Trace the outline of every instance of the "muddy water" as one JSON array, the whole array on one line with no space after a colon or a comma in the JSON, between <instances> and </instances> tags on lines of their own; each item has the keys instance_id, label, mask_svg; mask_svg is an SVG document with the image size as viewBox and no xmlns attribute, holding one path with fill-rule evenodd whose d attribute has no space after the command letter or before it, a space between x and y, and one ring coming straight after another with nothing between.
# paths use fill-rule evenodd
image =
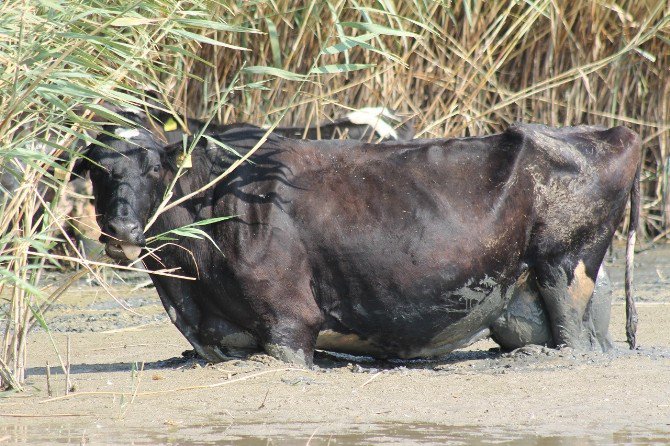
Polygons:
<instances>
[{"instance_id":1,"label":"muddy water","mask_svg":"<svg viewBox=\"0 0 670 446\"><path fill-rule=\"evenodd\" d=\"M263 355L221 363L213 366L180 356L190 346L167 320L153 289L140 287L143 277L118 278L114 288L125 309L98 287L83 281L71 289L47 318L52 334L39 330L30 335L27 392L0 397L0 444L230 444L234 445L277 444L298 445L355 444L519 444L524 445L587 444L670 444L670 247L642 252L636 258L637 295L640 299L640 349L632 353L625 349L622 260L615 260L609 270L616 289L611 328L618 350L604 354L530 347L511 353L501 353L489 339L437 361L382 362L369 359L319 354L314 370L294 369ZM72 343L71 380L75 390L64 398L65 380L51 340L63 356L67 335ZM45 373L47 360L51 365L51 394L49 398Z\"/></svg>"},{"instance_id":2,"label":"muddy water","mask_svg":"<svg viewBox=\"0 0 670 446\"><path fill-rule=\"evenodd\" d=\"M204 425L187 428L166 429L163 433L142 429L122 429L97 426L93 429L77 428L71 425L48 424L16 425L9 429L0 430L4 435L0 439L10 437L18 444L64 444L68 445L91 444L118 444L147 445L168 444L191 445L224 444L239 446L266 445L385 445L476 445L509 444L524 446L554 446L571 444L588 445L610 444L633 445L667 444L670 440L666 433L633 431L626 429L608 434L587 436L539 435L517 429L503 429L472 426L455 427L418 423L398 424L394 423L354 425L342 430L331 432L319 425L302 424L296 426L246 425L220 424L215 422L208 426ZM248 433L268 431L273 434L250 434Z\"/></svg>"}]
</instances>

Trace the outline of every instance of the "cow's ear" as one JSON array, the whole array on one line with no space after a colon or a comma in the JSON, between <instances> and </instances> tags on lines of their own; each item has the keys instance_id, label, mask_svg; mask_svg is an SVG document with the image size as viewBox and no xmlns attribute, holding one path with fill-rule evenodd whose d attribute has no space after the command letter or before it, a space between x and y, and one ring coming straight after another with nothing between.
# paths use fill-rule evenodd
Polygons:
<instances>
[{"instance_id":1,"label":"cow's ear","mask_svg":"<svg viewBox=\"0 0 670 446\"><path fill-rule=\"evenodd\" d=\"M124 107L104 101L102 101L94 107L92 106L79 106L73 109L74 114L81 116L88 111L93 111L94 113L90 118L90 122L101 123L119 122L119 117L136 124L145 125L147 121L146 113L140 107Z\"/></svg>"},{"instance_id":2,"label":"cow's ear","mask_svg":"<svg viewBox=\"0 0 670 446\"><path fill-rule=\"evenodd\" d=\"M201 149L208 144L204 138L200 138L196 143L196 147L192 147L193 142L193 138L189 138L189 139L163 147L163 164L170 167L171 169L176 170L181 167L187 169L192 167L192 153L196 150Z\"/></svg>"}]
</instances>

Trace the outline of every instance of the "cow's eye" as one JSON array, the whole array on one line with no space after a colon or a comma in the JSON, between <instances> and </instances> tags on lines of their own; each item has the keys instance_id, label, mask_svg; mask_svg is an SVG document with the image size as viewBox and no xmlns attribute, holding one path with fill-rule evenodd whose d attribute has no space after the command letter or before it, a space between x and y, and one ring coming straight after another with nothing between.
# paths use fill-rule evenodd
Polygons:
<instances>
[{"instance_id":1,"label":"cow's eye","mask_svg":"<svg viewBox=\"0 0 670 446\"><path fill-rule=\"evenodd\" d=\"M161 166L160 164L156 164L154 165L150 165L144 166L144 171L143 171L145 175L157 176L160 174Z\"/></svg>"}]
</instances>

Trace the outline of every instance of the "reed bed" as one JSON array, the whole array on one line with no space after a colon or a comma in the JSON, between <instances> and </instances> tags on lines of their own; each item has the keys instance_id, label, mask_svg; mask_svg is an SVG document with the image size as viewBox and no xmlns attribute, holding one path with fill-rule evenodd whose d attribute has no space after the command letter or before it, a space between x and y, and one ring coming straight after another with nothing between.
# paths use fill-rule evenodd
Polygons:
<instances>
[{"instance_id":1,"label":"reed bed","mask_svg":"<svg viewBox=\"0 0 670 446\"><path fill-rule=\"evenodd\" d=\"M48 330L42 314L76 276L47 288L40 280L49 268L57 270L64 261L78 263L85 273L98 275L99 262L84 258L66 231L69 219L58 208L72 158L99 130L100 121L123 122L113 107L151 107L142 97L148 86L157 91L166 108L186 117L212 118L216 122L246 121L261 125L315 124L364 106L388 106L411 117L421 137L465 136L496 132L517 121L546 123L555 126L580 124L627 125L642 135L644 143L642 238L658 241L670 237L668 154L670 144L670 5L664 0L575 1L539 0L512 1L334 0L178 1L174 0L114 1L92 0L5 0L0 6L0 167L13 173L14 186L0 192L0 387L21 389L27 353L25 340L30 326L41 325ZM69 247L67 256L51 254L57 240Z\"/></svg>"},{"instance_id":2,"label":"reed bed","mask_svg":"<svg viewBox=\"0 0 670 446\"><path fill-rule=\"evenodd\" d=\"M560 2L553 0L494 2L473 0L455 1L310 1L296 7L294 2L281 0L234 7L234 22L256 28L265 34L244 34L244 43L220 32L215 38L253 48L253 53L236 52L226 48L204 46L198 54L213 66L193 60L192 71L203 80L168 80L173 101L181 112L197 115L215 114L220 121L242 120L267 124L286 109L297 83L288 76L273 78L248 71L246 82L263 82L264 88L250 89L231 97L223 108L215 110L217 94L242 67L268 66L300 74L308 72L313 59L320 57L324 64L374 64L374 68L339 74L320 74L302 88L299 104L288 111L285 124L312 123L341 115L348 109L382 104L412 115L420 137L456 137L496 132L515 122L537 122L555 126L584 124L627 125L643 136L645 156L643 194L645 198L641 229L643 238L667 239L670 220L667 171L670 130L670 6L665 1L582 1ZM337 45L352 49L331 54L323 49Z\"/></svg>"}]
</instances>

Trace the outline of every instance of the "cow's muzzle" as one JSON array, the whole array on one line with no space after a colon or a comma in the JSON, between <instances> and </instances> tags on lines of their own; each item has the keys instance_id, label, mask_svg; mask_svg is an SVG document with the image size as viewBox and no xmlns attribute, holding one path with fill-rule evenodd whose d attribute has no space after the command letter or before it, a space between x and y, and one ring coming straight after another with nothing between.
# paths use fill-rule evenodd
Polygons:
<instances>
[{"instance_id":1,"label":"cow's muzzle","mask_svg":"<svg viewBox=\"0 0 670 446\"><path fill-rule=\"evenodd\" d=\"M103 235L99 241L105 243L106 253L115 260L120 261L132 261L138 258L146 241L139 222L127 219L111 219L103 228Z\"/></svg>"},{"instance_id":2,"label":"cow's muzzle","mask_svg":"<svg viewBox=\"0 0 670 446\"><path fill-rule=\"evenodd\" d=\"M113 241L109 241L105 246L106 253L113 259L119 261L134 261L140 256L142 248L141 246L133 245L125 243L118 243Z\"/></svg>"}]
</instances>

